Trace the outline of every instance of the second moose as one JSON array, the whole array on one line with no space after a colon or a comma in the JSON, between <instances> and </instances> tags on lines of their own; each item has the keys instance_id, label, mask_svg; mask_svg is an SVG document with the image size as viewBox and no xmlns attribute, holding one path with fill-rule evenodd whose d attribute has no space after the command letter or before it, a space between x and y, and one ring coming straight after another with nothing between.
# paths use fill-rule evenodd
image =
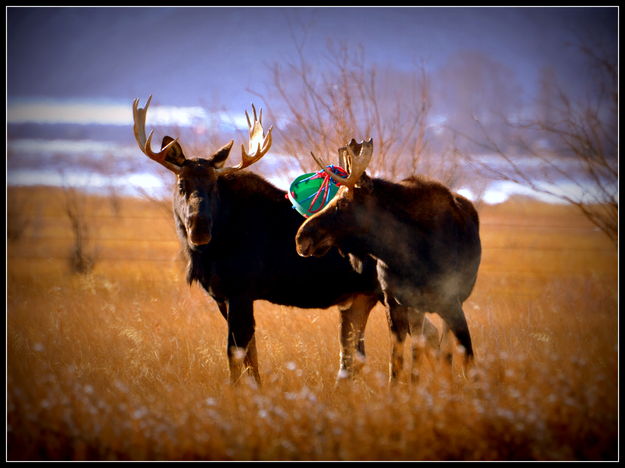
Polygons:
<instances>
[{"instance_id":1,"label":"second moose","mask_svg":"<svg viewBox=\"0 0 625 468\"><path fill-rule=\"evenodd\" d=\"M358 143L353 139L345 148L350 175L344 179L326 169L324 164L312 153L313 159L341 186L336 195L326 207L303 223L296 235L297 252L303 256L323 256L333 246L350 255L355 266L363 259L373 258L376 262L378 280L383 290L394 340L391 363L391 378L396 379L401 368L403 342L408 332L421 326L425 312L437 313L444 321L443 339L449 341L449 330L453 333L465 350L465 365L473 358L472 342L462 305L471 293L476 281L481 255L478 214L471 202L438 182L418 176L410 177L398 183L368 176L365 172L373 154L373 140ZM451 351L446 355L451 359Z\"/></svg>"}]
</instances>

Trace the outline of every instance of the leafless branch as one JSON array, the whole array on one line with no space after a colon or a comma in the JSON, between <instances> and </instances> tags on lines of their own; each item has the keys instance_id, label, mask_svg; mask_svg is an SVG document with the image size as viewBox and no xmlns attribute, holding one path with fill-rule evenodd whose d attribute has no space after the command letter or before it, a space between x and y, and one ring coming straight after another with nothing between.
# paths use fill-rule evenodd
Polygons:
<instances>
[{"instance_id":1,"label":"leafless branch","mask_svg":"<svg viewBox=\"0 0 625 468\"><path fill-rule=\"evenodd\" d=\"M71 231L73 235L73 243L70 250L68 259L70 268L72 272L80 274L86 274L92 271L96 263L97 257L97 252L92 244L91 235L91 228L88 223L87 213L86 198L85 194L67 182L64 177L63 189L64 211L70 223Z\"/></svg>"},{"instance_id":2,"label":"leafless branch","mask_svg":"<svg viewBox=\"0 0 625 468\"><path fill-rule=\"evenodd\" d=\"M428 121L431 104L429 81L425 68L422 64L409 73L396 70L381 70L374 65L367 64L364 48L349 49L346 45L328 42L326 62L322 67L311 61L301 41L295 41L296 59L287 65L275 63L270 66L272 81L266 92L250 91L261 98L267 111L275 122L288 122L275 128L278 150L294 159L298 168L306 172L317 168L309 156L310 152L327 157L353 138L359 140L374 138L374 157L368 169L372 174L397 179L402 179L417 172L423 165L431 132ZM281 109L287 114L281 120L276 114L276 109ZM447 165L452 166L447 158Z\"/></svg>"},{"instance_id":3,"label":"leafless branch","mask_svg":"<svg viewBox=\"0 0 625 468\"><path fill-rule=\"evenodd\" d=\"M502 122L516 134L516 153L500 146L495 140L489 130L478 118L474 119L480 131L480 139L454 129L455 133L476 146L497 156L501 165L497 167L468 151L465 155L480 172L491 178L510 181L529 187L534 191L555 197L576 207L617 245L618 241L618 171L617 114L616 68L608 57L599 54L593 49L581 47L588 55L591 63L596 65L603 73L598 75L590 94L584 100L567 93L556 83L548 83L552 92L550 102L538 102L546 110L545 115L538 114L522 122L512 123L506 120ZM534 160L533 166L541 168L540 179L518 158L518 152ZM577 190L564 191L553 189L562 182ZM547 147L538 147L533 142L541 139L550 143Z\"/></svg>"}]
</instances>

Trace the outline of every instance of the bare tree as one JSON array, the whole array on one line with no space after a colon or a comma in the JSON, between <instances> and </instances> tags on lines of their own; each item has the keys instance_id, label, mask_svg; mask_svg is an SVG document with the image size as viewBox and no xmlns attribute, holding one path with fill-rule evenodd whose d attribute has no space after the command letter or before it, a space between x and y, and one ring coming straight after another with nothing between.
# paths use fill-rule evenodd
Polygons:
<instances>
[{"instance_id":1,"label":"bare tree","mask_svg":"<svg viewBox=\"0 0 625 468\"><path fill-rule=\"evenodd\" d=\"M7 240L10 242L17 241L23 238L25 233L33 223L31 210L26 196L18 191L16 188L7 188L7 213L6 217L7 221Z\"/></svg>"},{"instance_id":2,"label":"bare tree","mask_svg":"<svg viewBox=\"0 0 625 468\"><path fill-rule=\"evenodd\" d=\"M589 66L593 73L589 92L582 95L564 89L556 80L553 72L547 69L543 73L534 117L512 121L505 117L501 118L512 132L510 141L515 143L515 150L501 145L479 119L474 118L482 133L482 140L463 133L466 139L497 157L497 164L486 162L474 154L466 153L480 171L491 178L510 181L529 187L537 192L549 195L575 206L596 226L616 244L618 240L618 80L616 58L596 48L579 46L589 60Z\"/></svg>"},{"instance_id":3,"label":"bare tree","mask_svg":"<svg viewBox=\"0 0 625 468\"><path fill-rule=\"evenodd\" d=\"M113 182L109 183L107 188L108 194L108 199L112 213L116 218L120 218L123 204L122 199L118 186Z\"/></svg>"},{"instance_id":4,"label":"bare tree","mask_svg":"<svg viewBox=\"0 0 625 468\"><path fill-rule=\"evenodd\" d=\"M276 123L275 133L278 150L292 158L296 167L305 172L317 169L309 153L327 155L334 155L337 149L352 139L362 140L373 137L375 147L375 155L370 168L371 174L393 178L404 178L423 169L430 153L429 143L432 131L429 120L431 106L430 81L424 65L419 63L409 72L389 69L367 64L365 50L361 47L351 48L346 45L328 42L325 63L319 64L311 59L304 47L304 42L294 38L296 60L285 63L275 63L270 66L271 82L266 93L250 90L264 101L263 105ZM445 161L447 167L454 156L450 153ZM438 170L445 166L439 163Z\"/></svg>"},{"instance_id":5,"label":"bare tree","mask_svg":"<svg viewBox=\"0 0 625 468\"><path fill-rule=\"evenodd\" d=\"M71 271L80 274L85 274L91 272L96 263L97 256L96 249L92 246L91 233L91 228L87 220L86 194L68 183L64 177L63 190L64 211L69 221L73 237L73 241L68 258Z\"/></svg>"}]
</instances>

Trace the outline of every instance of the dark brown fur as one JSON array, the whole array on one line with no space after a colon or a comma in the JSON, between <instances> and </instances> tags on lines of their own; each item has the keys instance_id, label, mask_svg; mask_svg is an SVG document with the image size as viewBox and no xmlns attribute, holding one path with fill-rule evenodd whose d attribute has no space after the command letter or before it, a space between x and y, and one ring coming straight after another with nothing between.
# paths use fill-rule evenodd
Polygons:
<instances>
[{"instance_id":1,"label":"dark brown fur","mask_svg":"<svg viewBox=\"0 0 625 468\"><path fill-rule=\"evenodd\" d=\"M353 355L356 350L364 355L364 328L370 310L382 296L376 279L375 262L371 262L361 273L354 272L348 261L335 252L323 258L305 259L296 254L294 237L303 219L292 207L284 192L257 175L246 171L219 173L230 151L228 144L207 159L186 159L177 143L168 157L180 166L173 197L175 223L183 249L188 259L187 281L199 283L214 299L228 324L228 355L232 381L236 382L244 372L249 372L260 382L254 337L255 327L253 303L260 298L274 303L304 308L326 308L338 304L341 312L341 376L351 376ZM163 147L171 140L165 137Z\"/></svg>"},{"instance_id":2,"label":"dark brown fur","mask_svg":"<svg viewBox=\"0 0 625 468\"><path fill-rule=\"evenodd\" d=\"M381 179L370 179L365 173L354 188L341 187L338 194L327 207L307 220L299 229L295 240L300 255L324 255L332 245L352 255L355 266L364 258L373 258L377 263L377 276L385 295L391 327L397 340L402 343L409 327L409 306L424 312L438 313L463 347L469 360L473 355L472 342L461 304L468 298L474 286L481 257L478 214L470 201L436 181L419 176L411 177L397 184Z\"/></svg>"}]
</instances>

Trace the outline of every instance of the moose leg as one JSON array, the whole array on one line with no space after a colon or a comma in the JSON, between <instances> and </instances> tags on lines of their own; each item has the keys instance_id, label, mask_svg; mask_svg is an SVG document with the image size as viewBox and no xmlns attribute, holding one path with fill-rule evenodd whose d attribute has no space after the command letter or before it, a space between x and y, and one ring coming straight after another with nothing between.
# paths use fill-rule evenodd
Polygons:
<instances>
[{"instance_id":1,"label":"moose leg","mask_svg":"<svg viewBox=\"0 0 625 468\"><path fill-rule=\"evenodd\" d=\"M411 338L412 361L411 366L411 381L414 383L418 382L419 376L419 365L423 351L428 347L437 351L439 347L438 329L426 318L425 313L417 309L411 309L408 313L409 327Z\"/></svg>"},{"instance_id":2,"label":"moose leg","mask_svg":"<svg viewBox=\"0 0 625 468\"><path fill-rule=\"evenodd\" d=\"M218 308L223 317L227 320L228 312L228 304L225 302L217 302Z\"/></svg>"},{"instance_id":3,"label":"moose leg","mask_svg":"<svg viewBox=\"0 0 625 468\"><path fill-rule=\"evenodd\" d=\"M228 329L228 335L227 352L230 370L230 379L232 384L237 383L245 372L249 371L254 378L257 384L260 384L260 376L258 370L256 346L254 334L255 330L255 323L253 313L253 301L246 299L237 299L228 300L228 311L227 315Z\"/></svg>"},{"instance_id":4,"label":"moose leg","mask_svg":"<svg viewBox=\"0 0 625 468\"><path fill-rule=\"evenodd\" d=\"M448 365L451 365L452 361L453 346L454 344L451 330L447 322L443 320L443 329L441 334L440 347L439 345L440 350L439 355Z\"/></svg>"},{"instance_id":5,"label":"moose leg","mask_svg":"<svg viewBox=\"0 0 625 468\"><path fill-rule=\"evenodd\" d=\"M433 325L431 321L426 318L424 313L423 328L423 335L425 339L427 346L434 350L438 351L440 344L439 330Z\"/></svg>"},{"instance_id":6,"label":"moose leg","mask_svg":"<svg viewBox=\"0 0 625 468\"><path fill-rule=\"evenodd\" d=\"M387 298L387 314L391 335L391 350L390 373L390 382L396 383L403 367L403 348L405 339L409 329L409 316L412 311L408 308L400 305L393 299Z\"/></svg>"},{"instance_id":7,"label":"moose leg","mask_svg":"<svg viewBox=\"0 0 625 468\"><path fill-rule=\"evenodd\" d=\"M247 348L247 352L244 363L247 370L249 370L252 374L256 383L260 385L261 381L259 371L257 352L255 335L253 335L249 343Z\"/></svg>"},{"instance_id":8,"label":"moose leg","mask_svg":"<svg viewBox=\"0 0 625 468\"><path fill-rule=\"evenodd\" d=\"M340 364L340 368L337 377L337 382L346 379L351 379L360 367L365 357L364 333L369 314L377 301L376 296L362 295L356 295L352 300L349 306L345 307L339 307L340 313L340 343L341 347Z\"/></svg>"},{"instance_id":9,"label":"moose leg","mask_svg":"<svg viewBox=\"0 0 625 468\"><path fill-rule=\"evenodd\" d=\"M464 370L468 366L473 359L474 354L473 353L472 342L465 316L460 303L456 302L439 313L443 319L445 324L445 328L444 333L449 341L449 329L454 334L459 343L464 349ZM448 352L451 353L451 343L448 341ZM451 354L449 354L449 361L451 361Z\"/></svg>"}]
</instances>

